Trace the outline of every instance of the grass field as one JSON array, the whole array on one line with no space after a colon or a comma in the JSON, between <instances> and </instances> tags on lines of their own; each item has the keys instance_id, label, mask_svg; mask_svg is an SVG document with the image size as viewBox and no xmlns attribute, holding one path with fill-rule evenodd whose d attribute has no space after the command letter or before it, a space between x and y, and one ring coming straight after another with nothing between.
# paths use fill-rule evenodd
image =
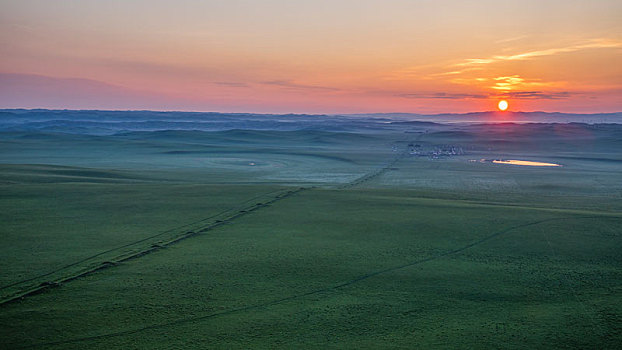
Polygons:
<instances>
[{"instance_id":1,"label":"grass field","mask_svg":"<svg viewBox=\"0 0 622 350\"><path fill-rule=\"evenodd\" d=\"M622 343L622 184L618 183L622 169L617 126L599 130L556 127L560 136L551 135L548 126L527 125L534 139L525 139L523 128L500 134L499 126L450 128L410 133L391 131L355 133L257 131L145 133L90 137L58 134L24 138L23 134L7 133L0 138L5 146L0 153L1 227L0 293L5 301L33 290L37 293L0 305L0 347L10 349L318 348L572 348L615 349ZM561 168L531 168L468 161L483 159L525 159L563 163ZM460 146L464 153L436 159L409 153L415 142L425 151L449 145ZM70 146L80 138L80 149Z\"/></svg>"}]
</instances>

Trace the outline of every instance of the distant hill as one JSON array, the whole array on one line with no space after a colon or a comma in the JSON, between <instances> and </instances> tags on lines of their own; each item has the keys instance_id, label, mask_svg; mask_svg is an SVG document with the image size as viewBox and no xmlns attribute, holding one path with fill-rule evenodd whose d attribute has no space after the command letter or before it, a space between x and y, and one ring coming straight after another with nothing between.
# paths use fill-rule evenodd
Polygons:
<instances>
[{"instance_id":1,"label":"distant hill","mask_svg":"<svg viewBox=\"0 0 622 350\"><path fill-rule=\"evenodd\" d=\"M576 114L537 112L480 112L461 114L446 114L426 115L403 113L385 113L347 115L265 114L241 113L130 111L15 109L0 110L0 132L27 132L64 133L94 135L108 135L133 132L174 131L213 131L246 130L295 131L299 130L350 133L364 133L368 131L394 131L417 132L432 129L440 124L470 123L474 124L525 123L577 123L596 124L607 123L622 124L622 113Z\"/></svg>"},{"instance_id":2,"label":"distant hill","mask_svg":"<svg viewBox=\"0 0 622 350\"><path fill-rule=\"evenodd\" d=\"M361 114L349 114L349 116L385 118L407 120L429 121L439 123L497 123L502 122L525 123L565 123L576 122L593 124L598 123L611 123L622 124L622 112L608 113L572 113L550 112L537 111L531 112L516 112L508 111L504 112L494 111L485 111L483 112L433 114L429 115L410 113L383 113Z\"/></svg>"}]
</instances>

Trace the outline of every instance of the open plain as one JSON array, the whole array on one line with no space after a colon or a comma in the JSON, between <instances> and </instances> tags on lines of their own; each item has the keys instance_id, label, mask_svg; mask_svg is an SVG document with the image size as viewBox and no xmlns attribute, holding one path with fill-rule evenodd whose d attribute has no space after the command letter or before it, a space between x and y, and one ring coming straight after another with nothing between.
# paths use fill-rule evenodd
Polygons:
<instances>
[{"instance_id":1,"label":"open plain","mask_svg":"<svg viewBox=\"0 0 622 350\"><path fill-rule=\"evenodd\" d=\"M377 117L217 115L185 113L165 115L145 112L72 112L3 110L0 137L0 348L14 349L318 348L571 348L614 349L622 342L622 126L618 124L558 123L436 123ZM559 164L558 168L501 164L493 160L519 160ZM184 121L164 125L162 119Z\"/></svg>"}]
</instances>

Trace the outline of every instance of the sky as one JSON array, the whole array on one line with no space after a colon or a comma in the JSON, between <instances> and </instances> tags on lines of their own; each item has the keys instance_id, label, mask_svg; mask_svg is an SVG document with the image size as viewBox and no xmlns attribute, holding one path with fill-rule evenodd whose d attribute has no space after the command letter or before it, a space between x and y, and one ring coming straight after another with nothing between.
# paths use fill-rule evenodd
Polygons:
<instances>
[{"instance_id":1,"label":"sky","mask_svg":"<svg viewBox=\"0 0 622 350\"><path fill-rule=\"evenodd\" d=\"M273 113L370 113L374 112L453 113L494 110L500 99L508 99L510 110L587 113L622 112L622 0L522 0L518 1L418 0L102 0L0 0L0 108L135 109Z\"/></svg>"}]
</instances>

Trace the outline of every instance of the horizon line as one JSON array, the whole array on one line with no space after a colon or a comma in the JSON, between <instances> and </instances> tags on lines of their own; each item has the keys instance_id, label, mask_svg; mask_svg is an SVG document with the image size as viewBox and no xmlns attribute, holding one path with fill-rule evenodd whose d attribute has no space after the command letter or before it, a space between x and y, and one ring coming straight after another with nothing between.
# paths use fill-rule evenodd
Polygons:
<instances>
[{"instance_id":1,"label":"horizon line","mask_svg":"<svg viewBox=\"0 0 622 350\"><path fill-rule=\"evenodd\" d=\"M311 113L291 112L287 113L243 112L198 111L196 110L168 110L146 109L99 109L95 108L91 109L51 108L0 108L0 111L57 111L94 112L144 112L167 113L202 113L231 115L236 114L271 115L298 115L337 116L388 115L394 114L428 116L449 115L491 114L489 113L502 114L524 114L535 113L554 114L577 115L595 115L622 114L622 111L612 112L577 113L578 112L561 112L557 111L553 112L543 111L539 110L535 111L499 111L495 110L463 112L462 113L452 112L445 112L428 114L412 112L378 112L356 113Z\"/></svg>"}]
</instances>

